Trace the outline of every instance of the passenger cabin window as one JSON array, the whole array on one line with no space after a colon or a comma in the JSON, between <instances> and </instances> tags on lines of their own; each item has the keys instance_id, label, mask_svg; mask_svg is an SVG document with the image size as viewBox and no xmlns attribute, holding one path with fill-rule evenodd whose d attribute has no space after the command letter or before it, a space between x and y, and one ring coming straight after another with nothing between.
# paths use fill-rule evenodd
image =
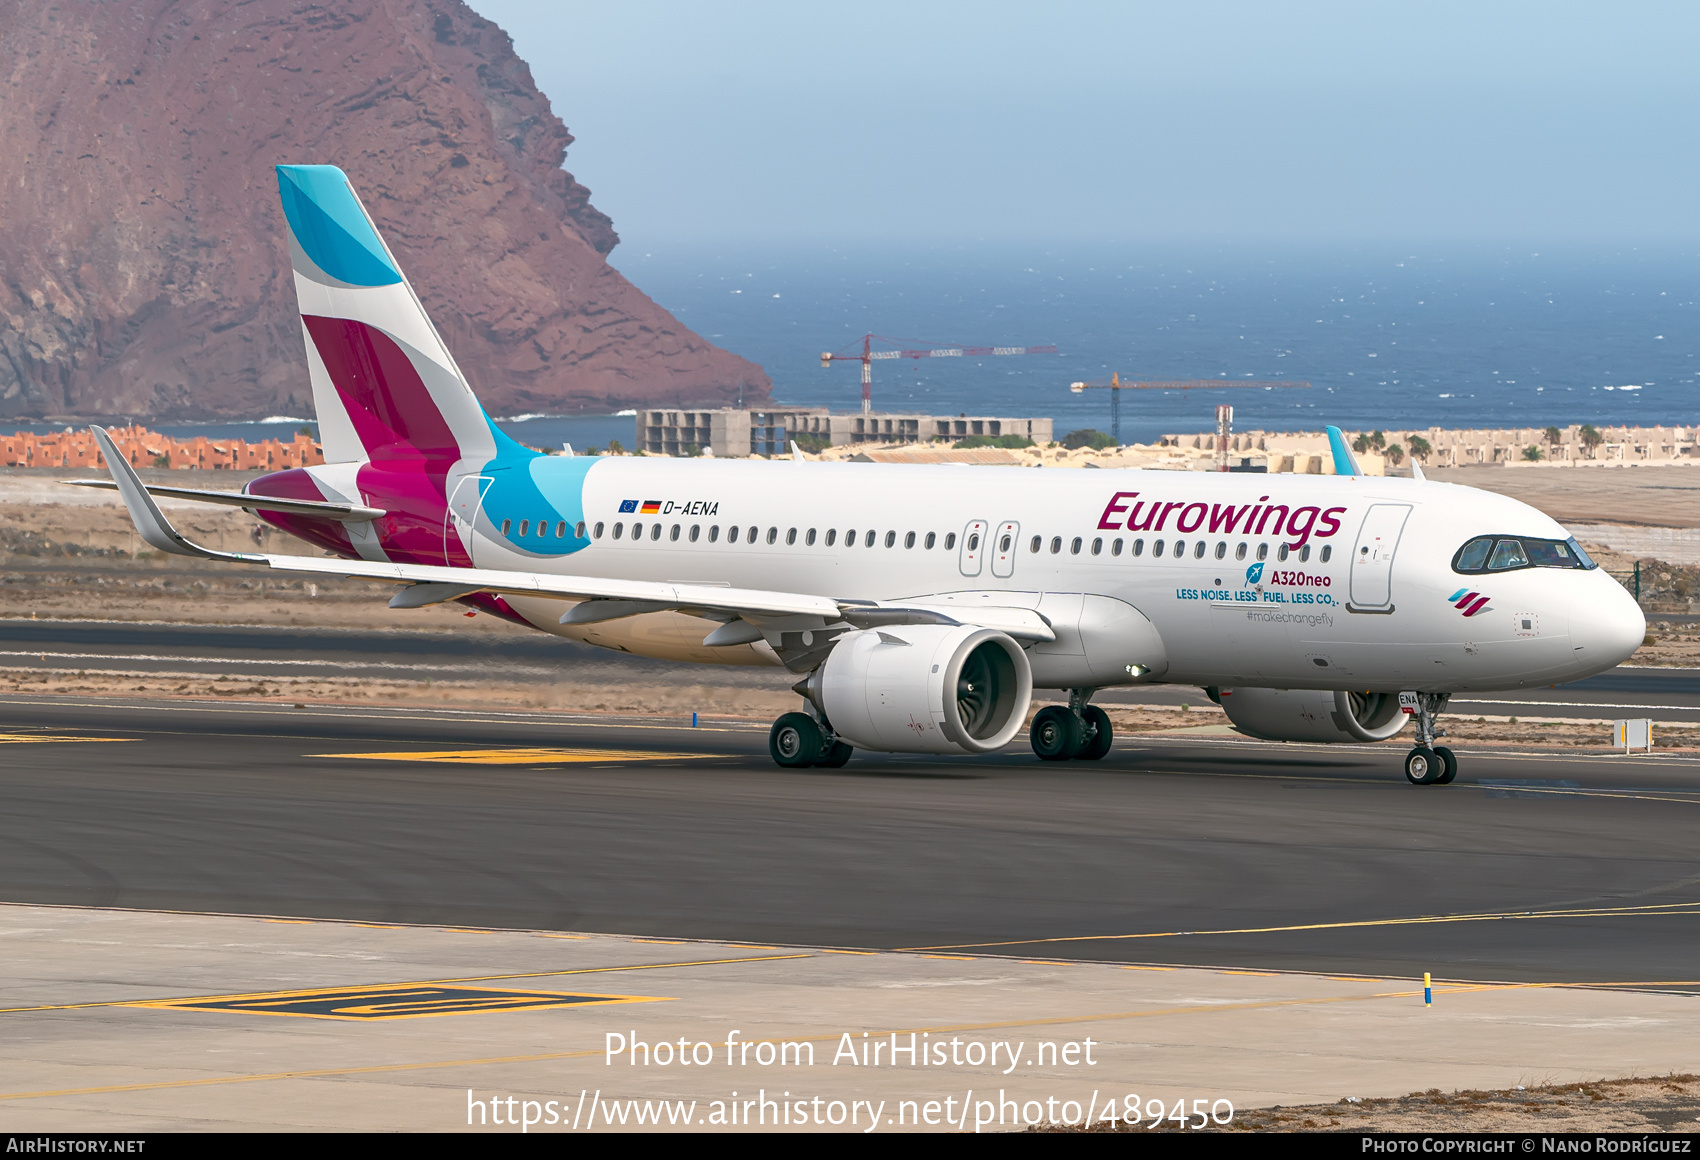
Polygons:
<instances>
[{"instance_id":1,"label":"passenger cabin window","mask_svg":"<svg viewBox=\"0 0 1700 1160\"><path fill-rule=\"evenodd\" d=\"M1076 555L1080 553L1082 545L1082 540L1079 536L1072 539L1070 547L1071 554Z\"/></svg>"},{"instance_id":2,"label":"passenger cabin window","mask_svg":"<svg viewBox=\"0 0 1700 1160\"><path fill-rule=\"evenodd\" d=\"M787 531L786 542L788 546L793 546L797 543L798 529L792 528Z\"/></svg>"},{"instance_id":3,"label":"passenger cabin window","mask_svg":"<svg viewBox=\"0 0 1700 1160\"><path fill-rule=\"evenodd\" d=\"M1103 542L1102 538L1094 538L1091 547L1091 551L1094 556L1102 554Z\"/></svg>"},{"instance_id":4,"label":"passenger cabin window","mask_svg":"<svg viewBox=\"0 0 1700 1160\"><path fill-rule=\"evenodd\" d=\"M895 545L896 539L896 535L895 531L888 531L885 536L885 547L889 549Z\"/></svg>"},{"instance_id":5,"label":"passenger cabin window","mask_svg":"<svg viewBox=\"0 0 1700 1160\"><path fill-rule=\"evenodd\" d=\"M746 536L746 541L752 544L756 543L759 535L759 528L753 525L748 528Z\"/></svg>"},{"instance_id":6,"label":"passenger cabin window","mask_svg":"<svg viewBox=\"0 0 1700 1160\"><path fill-rule=\"evenodd\" d=\"M825 546L830 547L834 546L837 537L837 533L836 529L828 529L826 535L825 542Z\"/></svg>"},{"instance_id":7,"label":"passenger cabin window","mask_svg":"<svg viewBox=\"0 0 1700 1160\"><path fill-rule=\"evenodd\" d=\"M501 526L502 534L505 537L510 534L511 526L511 520L504 519Z\"/></svg>"},{"instance_id":8,"label":"passenger cabin window","mask_svg":"<svg viewBox=\"0 0 1700 1160\"><path fill-rule=\"evenodd\" d=\"M930 550L935 547L936 537L936 533L928 532L924 541L924 548Z\"/></svg>"},{"instance_id":9,"label":"passenger cabin window","mask_svg":"<svg viewBox=\"0 0 1700 1160\"><path fill-rule=\"evenodd\" d=\"M1215 551L1215 558L1219 560L1224 559L1226 555L1227 546L1225 542L1219 542Z\"/></svg>"},{"instance_id":10,"label":"passenger cabin window","mask_svg":"<svg viewBox=\"0 0 1700 1160\"><path fill-rule=\"evenodd\" d=\"M1243 561L1246 557L1248 550L1248 546L1245 542L1241 542L1236 549L1235 556L1236 560Z\"/></svg>"},{"instance_id":11,"label":"passenger cabin window","mask_svg":"<svg viewBox=\"0 0 1700 1160\"><path fill-rule=\"evenodd\" d=\"M675 523L671 528L669 536L670 540L675 542L679 540L681 533L681 525Z\"/></svg>"},{"instance_id":12,"label":"passenger cabin window","mask_svg":"<svg viewBox=\"0 0 1700 1160\"><path fill-rule=\"evenodd\" d=\"M1033 536L1030 542L1030 546L1029 550L1031 554L1037 554L1041 551L1042 543L1042 537L1038 536Z\"/></svg>"},{"instance_id":13,"label":"passenger cabin window","mask_svg":"<svg viewBox=\"0 0 1700 1160\"><path fill-rule=\"evenodd\" d=\"M974 533L970 535L966 545L969 552L977 551L980 545L980 537L978 533Z\"/></svg>"},{"instance_id":14,"label":"passenger cabin window","mask_svg":"<svg viewBox=\"0 0 1700 1160\"><path fill-rule=\"evenodd\" d=\"M775 543L777 539L778 531L776 527L770 527L767 532L766 541L770 545Z\"/></svg>"},{"instance_id":15,"label":"passenger cabin window","mask_svg":"<svg viewBox=\"0 0 1700 1160\"><path fill-rule=\"evenodd\" d=\"M519 531L519 536L523 538L528 534L530 524L530 520L521 520Z\"/></svg>"},{"instance_id":16,"label":"passenger cabin window","mask_svg":"<svg viewBox=\"0 0 1700 1160\"><path fill-rule=\"evenodd\" d=\"M651 525L651 541L659 540L662 532L662 525L659 523Z\"/></svg>"},{"instance_id":17,"label":"passenger cabin window","mask_svg":"<svg viewBox=\"0 0 1700 1160\"><path fill-rule=\"evenodd\" d=\"M906 549L913 549L916 542L916 532L910 531L905 535L904 545ZM1006 535L1004 551L1008 551L1008 545L1009 537Z\"/></svg>"},{"instance_id":18,"label":"passenger cabin window","mask_svg":"<svg viewBox=\"0 0 1700 1160\"><path fill-rule=\"evenodd\" d=\"M1201 559L1205 556L1207 549L1207 545L1205 541L1200 540L1195 545L1194 554L1195 558Z\"/></svg>"},{"instance_id":19,"label":"passenger cabin window","mask_svg":"<svg viewBox=\"0 0 1700 1160\"><path fill-rule=\"evenodd\" d=\"M1321 550L1320 557L1320 562L1325 563L1330 562L1332 551L1332 545L1324 545Z\"/></svg>"},{"instance_id":20,"label":"passenger cabin window","mask_svg":"<svg viewBox=\"0 0 1700 1160\"><path fill-rule=\"evenodd\" d=\"M586 527L585 522L581 521L576 526L574 536L578 539L584 539ZM562 526L564 527L564 522Z\"/></svg>"},{"instance_id":21,"label":"passenger cabin window","mask_svg":"<svg viewBox=\"0 0 1700 1160\"><path fill-rule=\"evenodd\" d=\"M1299 558L1301 562L1308 562L1311 555L1311 545L1305 544L1299 551Z\"/></svg>"},{"instance_id":22,"label":"passenger cabin window","mask_svg":"<svg viewBox=\"0 0 1700 1160\"><path fill-rule=\"evenodd\" d=\"M1183 540L1178 540L1174 543L1173 550L1173 556L1176 558L1184 558L1186 551L1186 544Z\"/></svg>"},{"instance_id":23,"label":"passenger cabin window","mask_svg":"<svg viewBox=\"0 0 1700 1160\"><path fill-rule=\"evenodd\" d=\"M1262 561L1266 561L1268 554L1268 543L1263 543L1258 546L1257 553L1257 560Z\"/></svg>"},{"instance_id":24,"label":"passenger cabin window","mask_svg":"<svg viewBox=\"0 0 1700 1160\"><path fill-rule=\"evenodd\" d=\"M1061 553L1062 541L1061 537L1053 537L1050 547L1051 554Z\"/></svg>"},{"instance_id":25,"label":"passenger cabin window","mask_svg":"<svg viewBox=\"0 0 1700 1160\"><path fill-rule=\"evenodd\" d=\"M811 528L806 532L805 544L812 547L816 541L816 529Z\"/></svg>"},{"instance_id":26,"label":"passenger cabin window","mask_svg":"<svg viewBox=\"0 0 1700 1160\"><path fill-rule=\"evenodd\" d=\"M715 543L719 540L720 529L718 525L711 525L709 531L709 543Z\"/></svg>"},{"instance_id":27,"label":"passenger cabin window","mask_svg":"<svg viewBox=\"0 0 1700 1160\"><path fill-rule=\"evenodd\" d=\"M1132 543L1130 556L1135 557L1142 555L1144 547L1144 542L1142 538L1136 538Z\"/></svg>"},{"instance_id":28,"label":"passenger cabin window","mask_svg":"<svg viewBox=\"0 0 1700 1160\"><path fill-rule=\"evenodd\" d=\"M1165 540L1159 539L1153 542L1152 552L1153 558L1160 558L1164 555Z\"/></svg>"},{"instance_id":29,"label":"passenger cabin window","mask_svg":"<svg viewBox=\"0 0 1700 1160\"><path fill-rule=\"evenodd\" d=\"M845 537L845 543L846 547L855 547L858 541L857 538L858 534L855 529L846 530Z\"/></svg>"},{"instance_id":30,"label":"passenger cabin window","mask_svg":"<svg viewBox=\"0 0 1700 1160\"><path fill-rule=\"evenodd\" d=\"M948 551L954 549L957 537L955 532L946 534L944 549Z\"/></svg>"},{"instance_id":31,"label":"passenger cabin window","mask_svg":"<svg viewBox=\"0 0 1700 1160\"><path fill-rule=\"evenodd\" d=\"M692 525L689 534L689 538L690 542L694 543L698 541L701 533L701 525Z\"/></svg>"},{"instance_id":32,"label":"passenger cabin window","mask_svg":"<svg viewBox=\"0 0 1700 1160\"><path fill-rule=\"evenodd\" d=\"M595 538L599 539L603 536L605 526L603 522L599 522L595 525L594 532Z\"/></svg>"},{"instance_id":33,"label":"passenger cabin window","mask_svg":"<svg viewBox=\"0 0 1700 1160\"><path fill-rule=\"evenodd\" d=\"M1289 547L1286 543L1282 543L1277 550L1277 560L1282 562L1286 561L1289 555Z\"/></svg>"},{"instance_id":34,"label":"passenger cabin window","mask_svg":"<svg viewBox=\"0 0 1700 1160\"><path fill-rule=\"evenodd\" d=\"M1120 556L1123 550L1124 544L1123 539L1118 537L1112 541L1111 552L1111 556Z\"/></svg>"}]
</instances>

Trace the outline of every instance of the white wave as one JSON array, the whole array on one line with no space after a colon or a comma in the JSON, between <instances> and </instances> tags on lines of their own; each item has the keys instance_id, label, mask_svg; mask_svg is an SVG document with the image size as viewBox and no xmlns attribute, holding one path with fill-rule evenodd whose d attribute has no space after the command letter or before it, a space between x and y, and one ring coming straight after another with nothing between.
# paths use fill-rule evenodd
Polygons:
<instances>
[{"instance_id":1,"label":"white wave","mask_svg":"<svg viewBox=\"0 0 1700 1160\"><path fill-rule=\"evenodd\" d=\"M253 425L288 424L309 424L315 422L314 419L283 416L270 416L257 421L253 421Z\"/></svg>"},{"instance_id":2,"label":"white wave","mask_svg":"<svg viewBox=\"0 0 1700 1160\"><path fill-rule=\"evenodd\" d=\"M613 417L634 417L638 414L636 409L627 409L625 410L617 411Z\"/></svg>"}]
</instances>

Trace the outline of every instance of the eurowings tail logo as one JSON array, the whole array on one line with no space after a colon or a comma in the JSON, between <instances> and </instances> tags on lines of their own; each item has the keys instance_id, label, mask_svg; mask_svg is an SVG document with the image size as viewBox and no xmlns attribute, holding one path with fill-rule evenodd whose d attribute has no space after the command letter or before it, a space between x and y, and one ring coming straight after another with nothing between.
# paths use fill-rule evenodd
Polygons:
<instances>
[{"instance_id":1,"label":"eurowings tail logo","mask_svg":"<svg viewBox=\"0 0 1700 1160\"><path fill-rule=\"evenodd\" d=\"M1460 589L1448 597L1449 602L1461 611L1466 618L1471 617L1479 613L1492 610L1488 603L1488 597L1475 591Z\"/></svg>"}]
</instances>

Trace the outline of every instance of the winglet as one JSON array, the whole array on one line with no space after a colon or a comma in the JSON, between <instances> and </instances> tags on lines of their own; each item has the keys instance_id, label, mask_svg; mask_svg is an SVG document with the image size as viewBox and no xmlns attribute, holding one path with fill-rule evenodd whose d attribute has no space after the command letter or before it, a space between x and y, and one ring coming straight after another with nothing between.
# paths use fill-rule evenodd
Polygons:
<instances>
[{"instance_id":1,"label":"winglet","mask_svg":"<svg viewBox=\"0 0 1700 1160\"><path fill-rule=\"evenodd\" d=\"M1361 475L1362 472L1351 450L1345 441L1342 432L1338 427L1330 425L1326 429L1330 444L1336 475L1349 476Z\"/></svg>"},{"instance_id":2,"label":"winglet","mask_svg":"<svg viewBox=\"0 0 1700 1160\"><path fill-rule=\"evenodd\" d=\"M156 549L174 554L220 560L265 563L265 557L240 553L218 552L203 548L184 538L166 519L134 469L118 449L105 429L93 425L90 429L98 443L104 459L138 532L144 540Z\"/></svg>"},{"instance_id":3,"label":"winglet","mask_svg":"<svg viewBox=\"0 0 1700 1160\"><path fill-rule=\"evenodd\" d=\"M805 457L801 449L796 441L792 440L790 443L791 460L798 462L805 462Z\"/></svg>"}]
</instances>

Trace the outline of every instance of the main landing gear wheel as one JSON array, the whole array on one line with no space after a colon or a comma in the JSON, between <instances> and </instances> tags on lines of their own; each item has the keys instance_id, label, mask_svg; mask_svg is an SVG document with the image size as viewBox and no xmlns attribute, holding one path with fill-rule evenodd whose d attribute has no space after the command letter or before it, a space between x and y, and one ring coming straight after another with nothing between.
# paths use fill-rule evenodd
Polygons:
<instances>
[{"instance_id":1,"label":"main landing gear wheel","mask_svg":"<svg viewBox=\"0 0 1700 1160\"><path fill-rule=\"evenodd\" d=\"M1056 761L1068 760L1081 751L1084 741L1084 728L1080 718L1069 707L1052 705L1041 709L1035 716L1030 732L1030 742L1035 753L1041 760Z\"/></svg>"},{"instance_id":2,"label":"main landing gear wheel","mask_svg":"<svg viewBox=\"0 0 1700 1160\"><path fill-rule=\"evenodd\" d=\"M1433 751L1444 763L1444 771L1440 777L1435 780L1434 784L1449 784L1455 779L1457 772L1457 758L1449 747L1435 746Z\"/></svg>"},{"instance_id":3,"label":"main landing gear wheel","mask_svg":"<svg viewBox=\"0 0 1700 1160\"><path fill-rule=\"evenodd\" d=\"M793 712L782 715L776 720L770 731L770 753L775 763L784 768L805 768L816 764L822 754L824 739L819 726L812 717L805 713Z\"/></svg>"},{"instance_id":4,"label":"main landing gear wheel","mask_svg":"<svg viewBox=\"0 0 1700 1160\"><path fill-rule=\"evenodd\" d=\"M1446 775L1447 763L1435 751L1425 746L1417 746L1410 751L1405 760L1405 775L1410 783L1419 785L1440 784Z\"/></svg>"},{"instance_id":5,"label":"main landing gear wheel","mask_svg":"<svg viewBox=\"0 0 1700 1160\"><path fill-rule=\"evenodd\" d=\"M1087 731L1087 738L1075 756L1079 760L1100 760L1110 752L1113 739L1113 730L1106 712L1100 707L1088 704L1081 712Z\"/></svg>"},{"instance_id":6,"label":"main landing gear wheel","mask_svg":"<svg viewBox=\"0 0 1700 1160\"><path fill-rule=\"evenodd\" d=\"M814 762L817 767L832 768L840 768L848 762L854 751L852 746L842 741L835 740L827 748L823 755Z\"/></svg>"}]
</instances>

